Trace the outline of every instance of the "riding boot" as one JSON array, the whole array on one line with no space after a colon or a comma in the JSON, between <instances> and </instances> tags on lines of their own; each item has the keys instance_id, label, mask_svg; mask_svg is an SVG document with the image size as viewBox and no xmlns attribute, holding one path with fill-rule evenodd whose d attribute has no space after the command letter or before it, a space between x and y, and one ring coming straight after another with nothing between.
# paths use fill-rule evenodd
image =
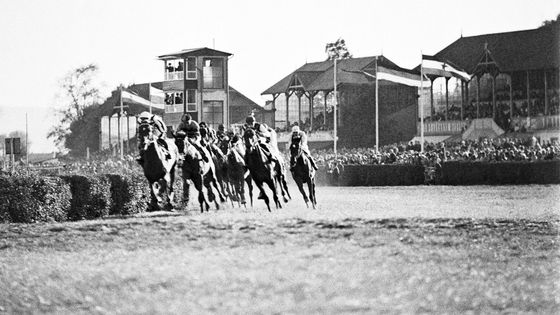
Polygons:
<instances>
[{"instance_id":1,"label":"riding boot","mask_svg":"<svg viewBox=\"0 0 560 315\"><path fill-rule=\"evenodd\" d=\"M316 170L318 170L318 168L312 156L310 155L309 154L309 159L312 167Z\"/></svg>"},{"instance_id":2,"label":"riding boot","mask_svg":"<svg viewBox=\"0 0 560 315\"><path fill-rule=\"evenodd\" d=\"M192 141L191 144L200 152L202 160L207 163L209 162L209 158L206 154L201 146L196 143L197 142Z\"/></svg>"},{"instance_id":3,"label":"riding boot","mask_svg":"<svg viewBox=\"0 0 560 315\"><path fill-rule=\"evenodd\" d=\"M290 160L290 171L293 172L295 168L296 165L294 157L291 157Z\"/></svg>"},{"instance_id":4,"label":"riding boot","mask_svg":"<svg viewBox=\"0 0 560 315\"><path fill-rule=\"evenodd\" d=\"M142 152L141 151L139 155L136 159L137 162L141 165L143 165L144 161Z\"/></svg>"}]
</instances>

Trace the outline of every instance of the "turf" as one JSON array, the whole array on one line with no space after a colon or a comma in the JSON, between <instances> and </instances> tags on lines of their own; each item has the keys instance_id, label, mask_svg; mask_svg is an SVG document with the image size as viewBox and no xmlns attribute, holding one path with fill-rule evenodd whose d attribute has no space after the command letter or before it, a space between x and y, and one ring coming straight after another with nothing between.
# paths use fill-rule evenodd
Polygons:
<instances>
[{"instance_id":1,"label":"turf","mask_svg":"<svg viewBox=\"0 0 560 315\"><path fill-rule=\"evenodd\" d=\"M0 225L0 313L118 313L122 314L139 313L302 313L338 314L343 313L532 313L551 314L560 312L559 186L508 186L359 188L319 187L319 210L307 210L296 190L291 186L293 199L282 209L268 213L260 200L255 207L246 209L232 208L201 214L191 205L192 210L123 218L63 223Z\"/></svg>"}]
</instances>

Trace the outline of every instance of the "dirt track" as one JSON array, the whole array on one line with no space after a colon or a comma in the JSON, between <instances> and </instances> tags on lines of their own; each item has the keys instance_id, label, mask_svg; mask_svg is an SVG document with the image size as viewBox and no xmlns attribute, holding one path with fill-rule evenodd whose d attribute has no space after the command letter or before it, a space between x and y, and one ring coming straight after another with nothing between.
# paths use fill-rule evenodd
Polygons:
<instances>
[{"instance_id":1,"label":"dirt track","mask_svg":"<svg viewBox=\"0 0 560 315\"><path fill-rule=\"evenodd\" d=\"M296 190L291 190L294 200L284 209L269 214L262 205L254 209L231 209L203 214L193 211L132 218L121 218L60 224L0 225L0 312L107 313L337 313L498 312L515 312L558 313L560 309L559 195L558 186L512 186L504 187L471 187L319 188L320 209L307 210Z\"/></svg>"}]
</instances>

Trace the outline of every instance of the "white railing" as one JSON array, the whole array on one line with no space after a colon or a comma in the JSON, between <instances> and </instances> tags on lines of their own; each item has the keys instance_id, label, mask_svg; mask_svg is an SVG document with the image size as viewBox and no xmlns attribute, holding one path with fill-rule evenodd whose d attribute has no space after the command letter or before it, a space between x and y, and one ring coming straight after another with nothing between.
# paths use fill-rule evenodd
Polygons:
<instances>
[{"instance_id":1,"label":"white railing","mask_svg":"<svg viewBox=\"0 0 560 315\"><path fill-rule=\"evenodd\" d=\"M183 80L184 78L184 72L182 71L176 71L172 72L166 72L165 75L165 79L166 81L177 80Z\"/></svg>"},{"instance_id":2,"label":"white railing","mask_svg":"<svg viewBox=\"0 0 560 315\"><path fill-rule=\"evenodd\" d=\"M316 142L329 141L333 141L334 139L333 131L314 131L316 132L311 132L307 133L307 138L308 142ZM288 142L290 138L292 133L290 132L278 132L277 135L278 142Z\"/></svg>"},{"instance_id":3,"label":"white railing","mask_svg":"<svg viewBox=\"0 0 560 315\"><path fill-rule=\"evenodd\" d=\"M165 105L165 110L164 108L165 113L179 113L183 112L183 104L176 104L172 105Z\"/></svg>"},{"instance_id":4,"label":"white railing","mask_svg":"<svg viewBox=\"0 0 560 315\"><path fill-rule=\"evenodd\" d=\"M560 129L560 115L549 115L545 116L525 117L514 117L512 120L512 125L520 128L523 126L527 129L535 130L550 129Z\"/></svg>"},{"instance_id":5,"label":"white railing","mask_svg":"<svg viewBox=\"0 0 560 315\"><path fill-rule=\"evenodd\" d=\"M463 131L468 127L468 122L464 121L450 120L448 121L430 121L424 122L424 132L426 135L449 134L459 134ZM421 126L419 121L417 124L417 131L419 135L421 132Z\"/></svg>"}]
</instances>

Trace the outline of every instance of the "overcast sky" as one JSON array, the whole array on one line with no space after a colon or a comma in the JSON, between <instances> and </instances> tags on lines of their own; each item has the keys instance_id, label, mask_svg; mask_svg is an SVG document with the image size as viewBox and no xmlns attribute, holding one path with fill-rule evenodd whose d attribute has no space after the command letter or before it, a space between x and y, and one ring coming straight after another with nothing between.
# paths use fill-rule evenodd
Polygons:
<instances>
[{"instance_id":1,"label":"overcast sky","mask_svg":"<svg viewBox=\"0 0 560 315\"><path fill-rule=\"evenodd\" d=\"M371 1L292 0L264 1L160 1L94 1L64 0L50 1L0 0L0 134L25 129L25 112L29 117L29 131L32 152L51 152L54 147L46 138L47 131L56 122L52 114L60 79L73 68L95 62L100 68L98 79L105 96L117 85L163 80L163 65L156 56L186 48L209 47L234 54L230 61L230 84L262 106L265 100L260 93L306 62L321 61L326 58L324 46L340 37L345 39L350 52L356 57L382 54L402 67L411 68L419 64L421 53L434 54L460 37L482 34L537 28L544 20L553 19L560 13L560 0L520 1Z\"/></svg>"}]
</instances>

